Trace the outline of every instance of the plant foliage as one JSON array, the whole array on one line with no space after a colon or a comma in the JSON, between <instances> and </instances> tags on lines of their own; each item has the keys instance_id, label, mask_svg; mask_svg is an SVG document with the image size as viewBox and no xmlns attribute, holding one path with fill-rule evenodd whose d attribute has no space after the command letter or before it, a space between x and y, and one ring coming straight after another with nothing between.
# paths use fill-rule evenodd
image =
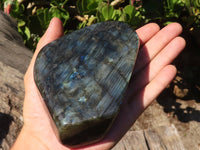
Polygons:
<instances>
[{"instance_id":1,"label":"plant foliage","mask_svg":"<svg viewBox=\"0 0 200 150\"><path fill-rule=\"evenodd\" d=\"M0 0L1 8L8 1L13 1L11 15L17 19L18 23L18 30L23 37L25 45L34 51L36 44L47 28L50 21L53 17L57 17L61 19L65 28L65 33L88 26L95 23L100 22L112 20L121 21L125 22L129 24L135 28L137 28L149 22L156 22L161 25L165 25L175 21L181 23L187 29L200 28L200 0L133 0L54 0L48 1L48 0L31 2L28 0L24 0L20 3L15 0Z\"/></svg>"}]
</instances>

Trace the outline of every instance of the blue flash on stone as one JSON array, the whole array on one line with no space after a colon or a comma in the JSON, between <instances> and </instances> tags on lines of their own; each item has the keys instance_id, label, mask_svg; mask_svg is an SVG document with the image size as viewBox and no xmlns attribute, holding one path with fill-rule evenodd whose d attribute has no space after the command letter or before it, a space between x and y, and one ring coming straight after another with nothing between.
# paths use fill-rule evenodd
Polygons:
<instances>
[{"instance_id":1,"label":"blue flash on stone","mask_svg":"<svg viewBox=\"0 0 200 150\"><path fill-rule=\"evenodd\" d=\"M79 98L79 101L82 102L86 102L88 100L84 97L86 96L83 96Z\"/></svg>"},{"instance_id":2,"label":"blue flash on stone","mask_svg":"<svg viewBox=\"0 0 200 150\"><path fill-rule=\"evenodd\" d=\"M80 59L81 57L81 62L84 62L84 60L86 56L81 56Z\"/></svg>"},{"instance_id":3,"label":"blue flash on stone","mask_svg":"<svg viewBox=\"0 0 200 150\"><path fill-rule=\"evenodd\" d=\"M79 147L96 142L102 139L109 130L120 109L121 104L132 73L133 68L136 61L139 45L139 40L135 31L126 23L115 21L109 21L95 24L73 32L62 37L44 46L37 56L34 68L34 80L44 100L55 123L58 129L62 143L70 147Z\"/></svg>"}]
</instances>

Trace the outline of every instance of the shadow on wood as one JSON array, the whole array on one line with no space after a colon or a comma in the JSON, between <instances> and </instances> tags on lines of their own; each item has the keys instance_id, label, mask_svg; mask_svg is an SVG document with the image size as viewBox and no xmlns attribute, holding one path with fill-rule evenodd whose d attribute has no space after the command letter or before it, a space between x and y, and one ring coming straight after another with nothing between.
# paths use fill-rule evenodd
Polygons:
<instances>
[{"instance_id":1,"label":"shadow on wood","mask_svg":"<svg viewBox=\"0 0 200 150\"><path fill-rule=\"evenodd\" d=\"M0 113L0 128L1 126L0 131L0 145L2 142L3 138L5 138L8 133L10 125L13 120L13 119L14 118L9 115L2 113Z\"/></svg>"}]
</instances>

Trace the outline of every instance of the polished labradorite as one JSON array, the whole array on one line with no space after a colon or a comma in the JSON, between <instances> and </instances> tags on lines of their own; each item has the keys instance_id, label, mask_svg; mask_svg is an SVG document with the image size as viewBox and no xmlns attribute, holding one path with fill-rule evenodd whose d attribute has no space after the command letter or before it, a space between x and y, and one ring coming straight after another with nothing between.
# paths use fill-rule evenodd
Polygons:
<instances>
[{"instance_id":1,"label":"polished labradorite","mask_svg":"<svg viewBox=\"0 0 200 150\"><path fill-rule=\"evenodd\" d=\"M114 21L98 23L73 32L45 46L40 52L37 57L34 68L34 76L35 82L46 104L59 131L61 140L64 144L73 147L83 146L97 141L102 139L111 126L119 111L120 105L122 102L126 88L129 82L136 59L138 51L139 43L138 37L135 31L128 25L126 23Z\"/></svg>"}]
</instances>

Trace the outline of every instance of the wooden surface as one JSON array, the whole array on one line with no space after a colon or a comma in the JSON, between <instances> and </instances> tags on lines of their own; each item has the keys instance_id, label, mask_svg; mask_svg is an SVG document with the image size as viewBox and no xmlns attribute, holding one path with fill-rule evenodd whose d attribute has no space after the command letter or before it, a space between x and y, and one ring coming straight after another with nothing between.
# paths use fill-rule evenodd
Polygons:
<instances>
[{"instance_id":1,"label":"wooden surface","mask_svg":"<svg viewBox=\"0 0 200 150\"><path fill-rule=\"evenodd\" d=\"M150 129L138 131L129 131L123 138L112 150L185 150L185 149L180 138L176 129L174 125L170 125L172 126L165 126L155 127L154 129Z\"/></svg>"},{"instance_id":2,"label":"wooden surface","mask_svg":"<svg viewBox=\"0 0 200 150\"><path fill-rule=\"evenodd\" d=\"M12 67L18 70L22 73L24 73L26 70L32 57L32 52L25 47L23 43L23 40L19 33L17 31L17 24L15 20L9 16L0 11L0 61L7 65Z\"/></svg>"},{"instance_id":3,"label":"wooden surface","mask_svg":"<svg viewBox=\"0 0 200 150\"><path fill-rule=\"evenodd\" d=\"M32 56L32 52L26 49L24 45L21 37L17 31L17 25L15 21L10 17L0 11L0 150L9 150L16 138L23 124L22 110L23 104L24 93L23 78L25 72L28 66ZM126 135L122 139L112 150L184 150L184 147L174 126L163 126L161 127L156 127L152 129L137 131L128 131Z\"/></svg>"},{"instance_id":4,"label":"wooden surface","mask_svg":"<svg viewBox=\"0 0 200 150\"><path fill-rule=\"evenodd\" d=\"M142 130L140 131L130 131L126 133L126 134L121 140L112 150L148 150L148 148L146 144L146 142L143 131Z\"/></svg>"},{"instance_id":5,"label":"wooden surface","mask_svg":"<svg viewBox=\"0 0 200 150\"><path fill-rule=\"evenodd\" d=\"M9 150L11 145L13 144L17 136L20 131L23 124L23 120L22 113L24 93L23 77L32 56L32 52L25 47L23 43L23 39L22 38L17 31L17 25L16 21L9 16L0 11L0 150Z\"/></svg>"}]
</instances>

